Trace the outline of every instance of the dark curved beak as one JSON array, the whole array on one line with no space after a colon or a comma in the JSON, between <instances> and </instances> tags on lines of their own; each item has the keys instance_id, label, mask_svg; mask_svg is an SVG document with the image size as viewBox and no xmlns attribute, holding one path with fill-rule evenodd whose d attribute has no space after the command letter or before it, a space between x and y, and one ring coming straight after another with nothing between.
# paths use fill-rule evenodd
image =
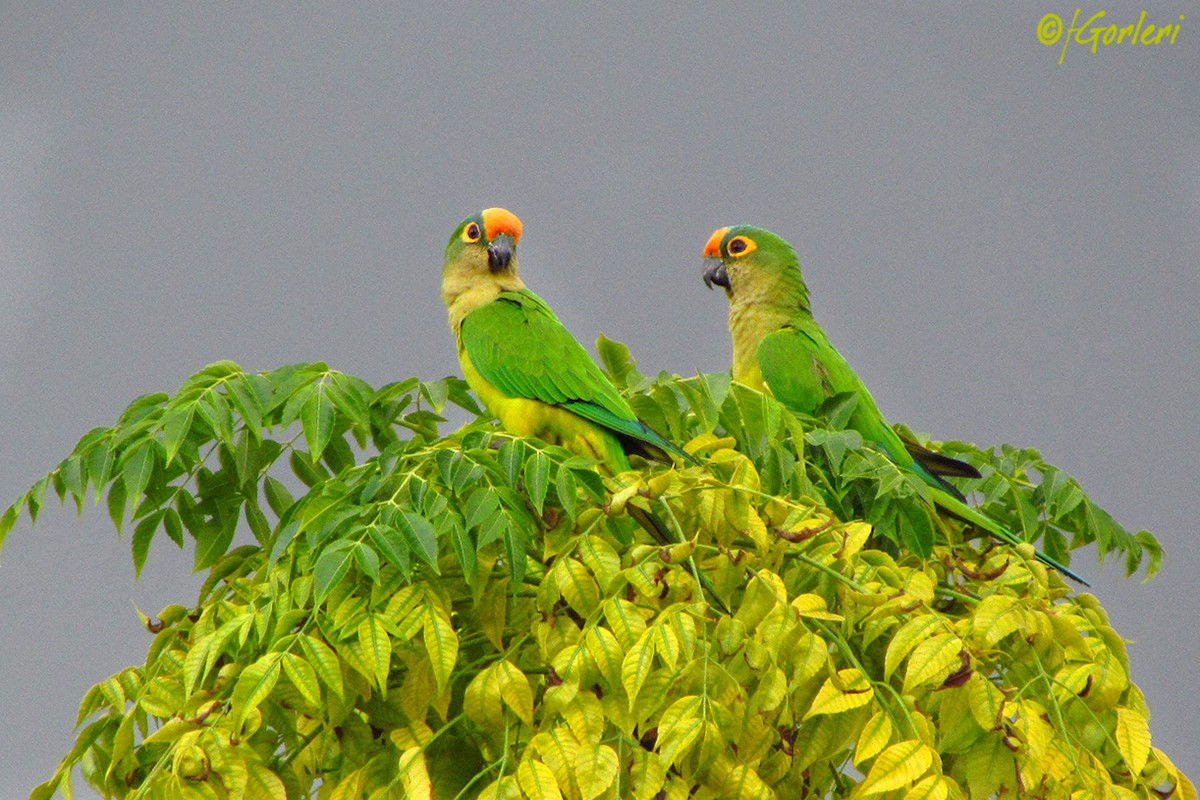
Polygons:
<instances>
[{"instance_id":1,"label":"dark curved beak","mask_svg":"<svg viewBox=\"0 0 1200 800\"><path fill-rule=\"evenodd\" d=\"M487 247L489 268L492 273L498 273L506 270L513 257L515 245L512 238L509 234L500 234Z\"/></svg>"},{"instance_id":2,"label":"dark curved beak","mask_svg":"<svg viewBox=\"0 0 1200 800\"><path fill-rule=\"evenodd\" d=\"M703 272L703 279L707 287L711 290L714 285L728 289L730 286L727 270L724 262L719 260L712 260L706 266Z\"/></svg>"}]
</instances>

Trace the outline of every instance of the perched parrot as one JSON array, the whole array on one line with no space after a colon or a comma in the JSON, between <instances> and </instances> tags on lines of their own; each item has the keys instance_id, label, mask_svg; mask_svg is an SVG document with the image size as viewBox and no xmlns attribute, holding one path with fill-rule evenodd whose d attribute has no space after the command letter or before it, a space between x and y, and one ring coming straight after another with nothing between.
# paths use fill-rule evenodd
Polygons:
<instances>
[{"instance_id":1,"label":"perched parrot","mask_svg":"<svg viewBox=\"0 0 1200 800\"><path fill-rule=\"evenodd\" d=\"M601 461L613 475L630 468L628 452L662 460L667 452L694 463L691 456L638 419L627 402L574 337L563 326L545 302L526 287L518 274L516 249L523 227L518 217L503 208L489 208L463 221L451 236L446 249L442 277L442 297L447 306L463 374L469 385L510 434L536 437Z\"/></svg>"},{"instance_id":2,"label":"perched parrot","mask_svg":"<svg viewBox=\"0 0 1200 800\"><path fill-rule=\"evenodd\" d=\"M879 411L872 395L839 352L834 348L812 316L808 294L794 249L782 238L764 229L741 224L717 229L705 245L703 278L708 287L723 286L729 302L729 325L733 346L732 376L734 380L759 390L767 389L779 402L796 411L811 414L827 397L850 392L858 398L847 424L900 468L918 476L930 489L935 503L945 511L984 530L1005 543L1016 544L1023 540L994 520L966 503L962 495L939 476L944 475L979 477L979 473L969 465L901 439ZM1046 554L1037 551L1037 560L1086 586L1084 579Z\"/></svg>"}]
</instances>

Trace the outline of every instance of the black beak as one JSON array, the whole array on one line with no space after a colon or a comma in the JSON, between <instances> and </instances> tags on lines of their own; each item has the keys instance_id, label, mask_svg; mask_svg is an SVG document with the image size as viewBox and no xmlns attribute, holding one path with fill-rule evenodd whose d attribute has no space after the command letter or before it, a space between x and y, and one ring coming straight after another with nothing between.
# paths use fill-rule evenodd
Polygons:
<instances>
[{"instance_id":1,"label":"black beak","mask_svg":"<svg viewBox=\"0 0 1200 800\"><path fill-rule=\"evenodd\" d=\"M726 289L730 289L730 284L728 275L724 261L712 260L705 268L703 272L703 280L708 288L712 289L714 285L720 286Z\"/></svg>"},{"instance_id":2,"label":"black beak","mask_svg":"<svg viewBox=\"0 0 1200 800\"><path fill-rule=\"evenodd\" d=\"M492 273L498 273L506 270L514 254L514 245L512 237L507 234L500 234L487 247L489 268Z\"/></svg>"}]
</instances>

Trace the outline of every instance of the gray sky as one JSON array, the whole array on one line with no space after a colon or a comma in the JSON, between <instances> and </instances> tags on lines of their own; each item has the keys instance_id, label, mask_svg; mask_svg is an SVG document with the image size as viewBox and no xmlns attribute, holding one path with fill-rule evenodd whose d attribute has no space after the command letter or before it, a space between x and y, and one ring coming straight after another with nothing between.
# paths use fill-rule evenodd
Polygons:
<instances>
[{"instance_id":1,"label":"gray sky","mask_svg":"<svg viewBox=\"0 0 1200 800\"><path fill-rule=\"evenodd\" d=\"M1161 576L1149 585L1123 580L1117 560L1099 568L1091 551L1074 560L1130 645L1133 675L1149 702L1154 743L1199 779L1200 658L1199 537L1195 529L1200 378L1200 13L1183 21L1174 46L1067 49L1037 43L1037 21L1051 10L1071 19L1074 3L847 9L676 4L658 15L620 4L456 5L423 12L395 2L371 10L150 4L12 4L0 29L0 499L5 505L59 461L91 426L110 424L135 395L176 388L189 373L224 357L256 370L318 359L377 384L413 374L432 379L458 370L438 291L441 250L456 223L483 207L502 204L523 218L522 275L589 347L599 332L628 343L645 371L726 370L730 353L723 296L703 290L700 251L714 227L748 221L777 231L797 247L819 319L891 418L940 437L1037 447L1127 527L1154 530L1169 553ZM196 598L190 555L156 540L140 583L134 584L127 535L118 540L101 508L75 514L50 506L35 529L23 522L7 537L0 576L0 797L18 797L49 775L72 741L75 710L87 687L143 657L151 639L133 614ZM1155 3L1147 22L1174 24L1189 4ZM1107 3L1111 21L1135 23L1141 6Z\"/></svg>"}]
</instances>

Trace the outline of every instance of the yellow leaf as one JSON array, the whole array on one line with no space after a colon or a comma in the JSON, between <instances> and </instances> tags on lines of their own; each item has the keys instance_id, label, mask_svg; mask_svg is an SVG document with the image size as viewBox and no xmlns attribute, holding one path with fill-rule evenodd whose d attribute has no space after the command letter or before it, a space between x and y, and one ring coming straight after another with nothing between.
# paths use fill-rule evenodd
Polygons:
<instances>
[{"instance_id":1,"label":"yellow leaf","mask_svg":"<svg viewBox=\"0 0 1200 800\"><path fill-rule=\"evenodd\" d=\"M632 481L625 485L612 495L609 505L610 514L617 515L621 514L624 510L626 504L638 491L642 486L640 476L634 473L625 473Z\"/></svg>"},{"instance_id":2,"label":"yellow leaf","mask_svg":"<svg viewBox=\"0 0 1200 800\"><path fill-rule=\"evenodd\" d=\"M339 700L343 697L343 686L339 659L330 647L320 640L306 634L300 637L300 643L309 664L313 668L316 675Z\"/></svg>"},{"instance_id":3,"label":"yellow leaf","mask_svg":"<svg viewBox=\"0 0 1200 800\"><path fill-rule=\"evenodd\" d=\"M541 759L553 772L561 789L572 797L578 796L571 782L575 767L576 754L580 748L577 740L568 726L560 725L549 731L541 731L533 737L530 744L541 757Z\"/></svg>"},{"instance_id":4,"label":"yellow leaf","mask_svg":"<svg viewBox=\"0 0 1200 800\"><path fill-rule=\"evenodd\" d=\"M416 720L408 722L407 726L394 728L389 734L391 741L402 751L414 747L427 747L433 737L433 731L424 721Z\"/></svg>"},{"instance_id":5,"label":"yellow leaf","mask_svg":"<svg viewBox=\"0 0 1200 800\"><path fill-rule=\"evenodd\" d=\"M777 709L787 695L787 679L782 670L777 667L770 667L764 673L761 678L752 698L752 709L759 712L770 712Z\"/></svg>"},{"instance_id":6,"label":"yellow leaf","mask_svg":"<svg viewBox=\"0 0 1200 800\"><path fill-rule=\"evenodd\" d=\"M667 619L659 621L648 629L656 650L668 669L674 670L681 654L681 646L679 638L670 620L680 617L676 614Z\"/></svg>"},{"instance_id":7,"label":"yellow leaf","mask_svg":"<svg viewBox=\"0 0 1200 800\"><path fill-rule=\"evenodd\" d=\"M360 623L357 630L357 636L361 655L370 672L367 676L381 691L385 691L390 667L391 651L391 642L383 623L377 615L371 615Z\"/></svg>"},{"instance_id":8,"label":"yellow leaf","mask_svg":"<svg viewBox=\"0 0 1200 800\"><path fill-rule=\"evenodd\" d=\"M503 729L503 700L501 695L500 682L496 663L482 670L470 681L464 693L463 710L467 717L485 729L498 730Z\"/></svg>"},{"instance_id":9,"label":"yellow leaf","mask_svg":"<svg viewBox=\"0 0 1200 800\"><path fill-rule=\"evenodd\" d=\"M505 776L490 784L483 789L478 796L476 800L520 800L520 792L516 780L511 776Z\"/></svg>"},{"instance_id":10,"label":"yellow leaf","mask_svg":"<svg viewBox=\"0 0 1200 800\"><path fill-rule=\"evenodd\" d=\"M424 756L424 750L420 747L412 747L401 753L398 763L398 773L404 789L404 797L416 800L432 800L433 796L432 784Z\"/></svg>"},{"instance_id":11,"label":"yellow leaf","mask_svg":"<svg viewBox=\"0 0 1200 800\"><path fill-rule=\"evenodd\" d=\"M809 593L796 596L792 601L791 606L800 617L836 621L840 621L844 619L842 615L828 612L825 598L819 595Z\"/></svg>"},{"instance_id":12,"label":"yellow leaf","mask_svg":"<svg viewBox=\"0 0 1200 800\"><path fill-rule=\"evenodd\" d=\"M595 580L582 563L572 558L562 558L557 561L552 569L557 587L574 611L585 618L595 611L600 602L600 592Z\"/></svg>"},{"instance_id":13,"label":"yellow leaf","mask_svg":"<svg viewBox=\"0 0 1200 800\"><path fill-rule=\"evenodd\" d=\"M971 675L966 686L971 713L980 727L986 731L990 731L999 727L1001 714L1004 703L1004 696L996 686L985 676L977 672Z\"/></svg>"},{"instance_id":14,"label":"yellow leaf","mask_svg":"<svg viewBox=\"0 0 1200 800\"><path fill-rule=\"evenodd\" d=\"M666 778L666 771L658 754L637 747L632 754L632 767L630 771L630 780L635 800L652 800L658 796L664 785Z\"/></svg>"},{"instance_id":15,"label":"yellow leaf","mask_svg":"<svg viewBox=\"0 0 1200 800\"><path fill-rule=\"evenodd\" d=\"M944 778L938 775L929 775L916 783L906 793L903 800L946 800L949 794L949 786Z\"/></svg>"},{"instance_id":16,"label":"yellow leaf","mask_svg":"<svg viewBox=\"0 0 1200 800\"><path fill-rule=\"evenodd\" d=\"M1026 627L1027 613L1016 598L1008 595L992 595L983 599L976 608L973 618L973 630L976 638L981 638L987 647L993 647L1001 640L1010 634Z\"/></svg>"},{"instance_id":17,"label":"yellow leaf","mask_svg":"<svg viewBox=\"0 0 1200 800\"><path fill-rule=\"evenodd\" d=\"M283 657L282 664L283 670L288 679L310 706L319 708L321 703L319 686L315 672L308 662L293 653L286 653Z\"/></svg>"},{"instance_id":18,"label":"yellow leaf","mask_svg":"<svg viewBox=\"0 0 1200 800\"><path fill-rule=\"evenodd\" d=\"M959 655L963 647L963 641L954 633L945 633L936 635L918 644L910 655L902 691L907 694L912 692L915 688L929 684L940 684L961 662Z\"/></svg>"},{"instance_id":19,"label":"yellow leaf","mask_svg":"<svg viewBox=\"0 0 1200 800\"><path fill-rule=\"evenodd\" d=\"M685 696L674 702L663 714L660 720L657 742L659 753L663 760L664 766L672 765L695 744L703 728L701 714L702 700L695 696Z\"/></svg>"},{"instance_id":20,"label":"yellow leaf","mask_svg":"<svg viewBox=\"0 0 1200 800\"><path fill-rule=\"evenodd\" d=\"M934 753L929 747L917 740L907 740L888 747L875 759L865 779L856 788L854 794L858 796L867 796L900 789L918 779L930 768L934 760Z\"/></svg>"},{"instance_id":21,"label":"yellow leaf","mask_svg":"<svg viewBox=\"0 0 1200 800\"><path fill-rule=\"evenodd\" d=\"M526 675L518 668L510 662L506 660L498 663L495 667L497 674L501 699L526 725L533 726L533 697L532 688Z\"/></svg>"},{"instance_id":22,"label":"yellow leaf","mask_svg":"<svg viewBox=\"0 0 1200 800\"><path fill-rule=\"evenodd\" d=\"M242 800L286 800L287 796L283 782L275 773L262 764L247 759L246 765L247 771L247 781Z\"/></svg>"},{"instance_id":23,"label":"yellow leaf","mask_svg":"<svg viewBox=\"0 0 1200 800\"><path fill-rule=\"evenodd\" d=\"M1138 711L1130 708L1118 707L1116 713L1115 737L1121 754L1134 776L1139 776L1145 766L1150 753L1151 736L1148 721L1144 715Z\"/></svg>"},{"instance_id":24,"label":"yellow leaf","mask_svg":"<svg viewBox=\"0 0 1200 800\"><path fill-rule=\"evenodd\" d=\"M842 544L836 555L839 559L848 559L858 553L866 543L872 530L872 526L867 522L857 521L849 524L840 532Z\"/></svg>"},{"instance_id":25,"label":"yellow leaf","mask_svg":"<svg viewBox=\"0 0 1200 800\"><path fill-rule=\"evenodd\" d=\"M889 742L893 732L893 726L889 716L885 711L877 711L863 728L860 734L855 748L854 763L856 767L878 754Z\"/></svg>"},{"instance_id":26,"label":"yellow leaf","mask_svg":"<svg viewBox=\"0 0 1200 800\"><path fill-rule=\"evenodd\" d=\"M523 794L532 800L561 800L562 796L556 778L548 766L542 762L531 758L527 758L520 762L517 771L517 780Z\"/></svg>"},{"instance_id":27,"label":"yellow leaf","mask_svg":"<svg viewBox=\"0 0 1200 800\"><path fill-rule=\"evenodd\" d=\"M587 651L593 660L598 670L610 687L615 688L621 685L623 655L615 637L605 628L594 626L589 629L584 638L584 643Z\"/></svg>"},{"instance_id":28,"label":"yellow leaf","mask_svg":"<svg viewBox=\"0 0 1200 800\"><path fill-rule=\"evenodd\" d=\"M579 541L579 555L583 562L591 572L602 589L606 591L611 584L619 575L621 567L620 557L609 543L599 536L593 536L584 534Z\"/></svg>"},{"instance_id":29,"label":"yellow leaf","mask_svg":"<svg viewBox=\"0 0 1200 800\"><path fill-rule=\"evenodd\" d=\"M609 597L602 603L602 611L606 622L622 648L629 649L646 628L646 623L634 604L622 599Z\"/></svg>"},{"instance_id":30,"label":"yellow leaf","mask_svg":"<svg viewBox=\"0 0 1200 800\"><path fill-rule=\"evenodd\" d=\"M594 693L584 691L578 694L562 711L562 715L576 738L581 743L598 743L605 727L606 722L602 705Z\"/></svg>"},{"instance_id":31,"label":"yellow leaf","mask_svg":"<svg viewBox=\"0 0 1200 800\"><path fill-rule=\"evenodd\" d=\"M480 626L490 642L500 651L505 651L503 638L507 619L507 607L510 587L506 581L493 581L482 594L478 610Z\"/></svg>"},{"instance_id":32,"label":"yellow leaf","mask_svg":"<svg viewBox=\"0 0 1200 800\"><path fill-rule=\"evenodd\" d=\"M281 653L270 653L263 656L242 671L234 688L232 696L232 714L234 730L239 732L253 710L267 698L277 682L281 669ZM117 763L114 746L113 764Z\"/></svg>"},{"instance_id":33,"label":"yellow leaf","mask_svg":"<svg viewBox=\"0 0 1200 800\"><path fill-rule=\"evenodd\" d=\"M859 670L854 668L838 670L836 679L832 676L825 681L804 718L808 719L821 714L838 714L867 704L873 699L874 693L873 688ZM838 682L845 688L839 688Z\"/></svg>"},{"instance_id":34,"label":"yellow leaf","mask_svg":"<svg viewBox=\"0 0 1200 800\"><path fill-rule=\"evenodd\" d=\"M575 779L579 786L583 800L593 800L605 792L613 782L618 770L619 763L616 752L606 745L582 747L577 750L575 757Z\"/></svg>"},{"instance_id":35,"label":"yellow leaf","mask_svg":"<svg viewBox=\"0 0 1200 800\"><path fill-rule=\"evenodd\" d=\"M899 665L918 644L929 637L936 631L945 628L941 618L934 614L922 614L912 618L897 631L889 644L885 658L884 679L888 680Z\"/></svg>"},{"instance_id":36,"label":"yellow leaf","mask_svg":"<svg viewBox=\"0 0 1200 800\"><path fill-rule=\"evenodd\" d=\"M445 612L436 607L431 607L426 615L424 630L424 642L439 694L445 690L456 662L458 653L458 638L449 619L445 616Z\"/></svg>"},{"instance_id":37,"label":"yellow leaf","mask_svg":"<svg viewBox=\"0 0 1200 800\"><path fill-rule=\"evenodd\" d=\"M627 651L621 665L621 682L626 691L629 707L631 712L641 687L653 669L654 649L654 644L651 632L646 630Z\"/></svg>"}]
</instances>

